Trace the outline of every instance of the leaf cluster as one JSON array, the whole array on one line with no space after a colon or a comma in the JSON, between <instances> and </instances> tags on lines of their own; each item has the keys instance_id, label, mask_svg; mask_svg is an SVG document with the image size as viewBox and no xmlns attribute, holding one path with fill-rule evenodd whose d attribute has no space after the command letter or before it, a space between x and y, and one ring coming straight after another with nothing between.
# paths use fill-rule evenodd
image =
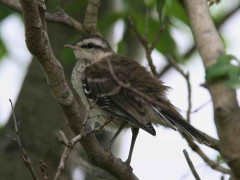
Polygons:
<instances>
[{"instance_id":1,"label":"leaf cluster","mask_svg":"<svg viewBox=\"0 0 240 180\"><path fill-rule=\"evenodd\" d=\"M235 89L240 88L240 61L236 57L232 55L225 54L221 56L220 56L215 64L211 66L206 69L206 78L207 82L212 82L218 80L224 80L224 84L229 87Z\"/></svg>"}]
</instances>

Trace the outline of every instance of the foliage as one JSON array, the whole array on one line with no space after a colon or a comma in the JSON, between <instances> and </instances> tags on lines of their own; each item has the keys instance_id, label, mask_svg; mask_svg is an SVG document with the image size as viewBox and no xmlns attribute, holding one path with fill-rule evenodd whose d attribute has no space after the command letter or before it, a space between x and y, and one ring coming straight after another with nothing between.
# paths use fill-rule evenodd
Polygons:
<instances>
[{"instance_id":1,"label":"foliage","mask_svg":"<svg viewBox=\"0 0 240 180\"><path fill-rule=\"evenodd\" d=\"M224 163L225 162L223 157L222 154L218 154L216 160L219 164L222 163Z\"/></svg>"},{"instance_id":2,"label":"foliage","mask_svg":"<svg viewBox=\"0 0 240 180\"><path fill-rule=\"evenodd\" d=\"M0 37L0 61L3 57L4 56L7 54L7 50L4 43Z\"/></svg>"},{"instance_id":3,"label":"foliage","mask_svg":"<svg viewBox=\"0 0 240 180\"><path fill-rule=\"evenodd\" d=\"M166 12L165 10L166 15L172 18L174 18L182 22L186 25L190 27L190 25L188 17L186 12L183 7L180 3L179 1L171 0L169 2L168 0L166 4L165 8L166 6Z\"/></svg>"},{"instance_id":4,"label":"foliage","mask_svg":"<svg viewBox=\"0 0 240 180\"><path fill-rule=\"evenodd\" d=\"M240 62L237 58L232 55L230 55L224 54L226 55L223 55L218 58L217 63L211 66L206 69L206 79L209 83L210 82L220 79L224 79L224 84L229 87L234 88L240 88Z\"/></svg>"},{"instance_id":5,"label":"foliage","mask_svg":"<svg viewBox=\"0 0 240 180\"><path fill-rule=\"evenodd\" d=\"M109 27L110 27L119 20L123 20L127 29L128 25L128 18L131 17L134 21L139 32L148 39L150 43L153 42L163 23L163 19L168 20L168 24L165 30L162 34L156 46L156 50L163 54L170 53L175 59L182 60L181 55L179 54L177 46L175 40L172 35L171 30L174 25L173 19L176 20L176 19L182 22L189 27L189 22L185 11L178 1L172 1L174 0L167 1L161 0L155 1L149 0L145 0L144 3L138 3L130 1L125 0L123 7L124 7L121 11L115 12L110 12L107 16L100 18L98 26L101 32L107 32ZM123 39L118 45L118 52L123 52L125 48L126 44ZM158 13L158 17L154 16ZM132 7L135 7L133 12ZM147 12L150 14L147 16Z\"/></svg>"},{"instance_id":6,"label":"foliage","mask_svg":"<svg viewBox=\"0 0 240 180\"><path fill-rule=\"evenodd\" d=\"M5 6L0 6L0 24L1 22L1 21L5 19L8 15L12 13L9 9L4 7ZM7 54L7 50L5 46L5 44L1 37L0 38L0 60Z\"/></svg>"},{"instance_id":7,"label":"foliage","mask_svg":"<svg viewBox=\"0 0 240 180\"><path fill-rule=\"evenodd\" d=\"M174 21L171 19L182 21L185 25L189 26L188 18L185 11L182 6L178 1L172 0L152 0L136 1L122 0L122 7L117 11L111 9L107 11L103 9L99 10L104 12L100 13L99 17L98 26L99 30L104 34L108 34L109 31L118 20L123 20L125 25L125 30L128 26L128 17L130 17L134 20L139 32L148 39L151 44L162 25L163 19L168 19L168 24L165 30L161 35L160 39L156 45L156 50L163 54L169 53L176 59L182 61L181 56L178 51L178 48L176 44L175 40L172 35L171 30L174 25ZM82 13L86 7L87 1L79 1L75 0L69 1L57 0L53 0L47 2L48 11L53 12L57 11L59 7L72 16L80 20L81 22L84 17ZM13 12L1 5L0 10L0 21ZM61 54L66 61L71 61L73 58L73 56L68 49L64 49ZM119 42L118 47L118 52L124 52L128 47L128 46L124 39ZM3 42L0 40L0 58L6 54L6 49ZM79 38L79 35L73 34L72 38L69 38L75 40ZM105 5L102 3L101 9ZM147 12L150 14L147 16Z\"/></svg>"},{"instance_id":8,"label":"foliage","mask_svg":"<svg viewBox=\"0 0 240 180\"><path fill-rule=\"evenodd\" d=\"M159 16L159 20L161 23L163 15L163 10L165 2L165 0L157 0L157 11Z\"/></svg>"},{"instance_id":9,"label":"foliage","mask_svg":"<svg viewBox=\"0 0 240 180\"><path fill-rule=\"evenodd\" d=\"M156 46L156 50L163 54L169 53L176 59L180 61L178 62L183 62L182 55L178 52L178 48L176 44L175 40L172 35L171 31L174 26L175 20L180 21L190 28L189 21L185 10L180 2L175 0L153 0L135 1L123 0L121 6L118 11L112 10L105 11L103 8L104 4L102 3L101 11L104 11L104 16L100 14L99 18L98 27L103 34L107 34L113 25L119 20L123 20L125 24L125 30L128 25L127 18L129 17L133 18L140 33L148 38L150 43L154 40L154 38L161 27L163 20L168 19L168 24L166 30L161 35L160 39ZM82 13L86 7L87 1L82 1L74 0L70 1L58 0L47 1L48 11L53 12L57 11L58 7L62 8L66 12L75 17L81 21L84 17L80 14ZM14 12L3 6L0 6L0 21L7 17L10 14ZM127 44L124 39L119 42L118 47L118 52L124 52L124 49L128 49ZM70 60L74 57L68 50L64 49L62 53L66 61ZM0 58L6 54L6 49L3 42L0 38ZM72 39L78 39L79 35L76 37L75 33ZM149 13L147 18L147 12Z\"/></svg>"},{"instance_id":10,"label":"foliage","mask_svg":"<svg viewBox=\"0 0 240 180\"><path fill-rule=\"evenodd\" d=\"M4 6L0 6L0 21L1 21L6 18L9 14L13 13L13 12Z\"/></svg>"}]
</instances>

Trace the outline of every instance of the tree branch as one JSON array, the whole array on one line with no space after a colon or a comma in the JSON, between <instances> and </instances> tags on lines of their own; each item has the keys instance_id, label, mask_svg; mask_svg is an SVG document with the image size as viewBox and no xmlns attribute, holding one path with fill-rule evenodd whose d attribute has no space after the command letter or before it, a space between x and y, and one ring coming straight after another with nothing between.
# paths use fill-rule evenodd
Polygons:
<instances>
[{"instance_id":1,"label":"tree branch","mask_svg":"<svg viewBox=\"0 0 240 180\"><path fill-rule=\"evenodd\" d=\"M58 11L54 13L50 13L46 12L45 16L47 21L57 23L59 23L73 28L79 32L84 34L85 33L86 33L84 28L82 24L73 18L63 11L64 10L59 9ZM18 12L22 12L22 9L20 4L16 3L16 1L12 0L0 0L0 3L4 4L4 5L13 10Z\"/></svg>"},{"instance_id":2,"label":"tree branch","mask_svg":"<svg viewBox=\"0 0 240 180\"><path fill-rule=\"evenodd\" d=\"M203 108L211 102L213 101L211 100L210 100L206 102L201 105L192 111L191 113L195 113L202 109Z\"/></svg>"},{"instance_id":3,"label":"tree branch","mask_svg":"<svg viewBox=\"0 0 240 180\"><path fill-rule=\"evenodd\" d=\"M195 169L195 168L186 150L184 148L183 152L187 162L192 173L196 180L201 180L196 170Z\"/></svg>"},{"instance_id":4,"label":"tree branch","mask_svg":"<svg viewBox=\"0 0 240 180\"><path fill-rule=\"evenodd\" d=\"M72 130L76 135L80 133L81 126L86 116L86 108L81 101L79 106L73 94L66 81L64 73L63 68L59 62L53 54L47 33L42 26L45 22L41 22L41 13L45 12L39 9L35 0L22 0L20 1L22 9L25 25L26 43L29 50L37 59L46 75L49 86L56 100L62 109L67 119L68 123ZM93 134L92 134L80 140L80 142L90 160L95 164L101 167L119 179L137 179L137 177L133 174L132 169L119 159L113 157L111 153L102 148L97 140ZM92 129L88 126L84 127L84 132L88 132Z\"/></svg>"},{"instance_id":5,"label":"tree branch","mask_svg":"<svg viewBox=\"0 0 240 180\"><path fill-rule=\"evenodd\" d=\"M97 29L97 24L98 12L100 5L100 0L89 0L89 1L85 14L83 25L86 30L88 34L99 34L98 30Z\"/></svg>"},{"instance_id":6,"label":"tree branch","mask_svg":"<svg viewBox=\"0 0 240 180\"><path fill-rule=\"evenodd\" d=\"M158 72L157 77L158 78L162 77L164 74L168 72L171 67L172 69L172 67L169 63L167 64L162 68L160 72Z\"/></svg>"},{"instance_id":7,"label":"tree branch","mask_svg":"<svg viewBox=\"0 0 240 180\"><path fill-rule=\"evenodd\" d=\"M191 93L192 91L189 77L189 73L185 73L179 66L176 62L177 61L174 61L170 55L171 54L167 54L166 57L170 65L176 69L184 78L186 80L188 92L188 105L187 116L186 120L190 123L190 116L192 108L191 98L192 99Z\"/></svg>"},{"instance_id":8,"label":"tree branch","mask_svg":"<svg viewBox=\"0 0 240 180\"><path fill-rule=\"evenodd\" d=\"M209 158L208 157L200 148L199 146L190 139L188 138L186 138L187 141L191 149L199 155L211 168L222 173L227 174L231 174L231 170L228 169L222 166L218 163L214 161Z\"/></svg>"},{"instance_id":9,"label":"tree branch","mask_svg":"<svg viewBox=\"0 0 240 180\"><path fill-rule=\"evenodd\" d=\"M97 177L104 179L114 180L115 178L112 176L107 172L100 168L93 165L88 161L83 158L84 157L79 156L79 152L77 152L76 150L72 152L72 155L71 160L79 166L86 172L91 174ZM69 143L69 142L64 132L60 130L59 130L57 134L58 139L60 143L64 145L64 147L68 145ZM90 119L91 117L87 118Z\"/></svg>"},{"instance_id":10,"label":"tree branch","mask_svg":"<svg viewBox=\"0 0 240 180\"><path fill-rule=\"evenodd\" d=\"M63 154L62 155L59 165L58 169L54 178L54 180L58 180L60 177L65 167L67 159L69 158L70 153L75 145L77 143L82 139L89 135L97 132L104 128L106 125L112 121L112 119L107 120L103 125L102 125L94 129L87 132L82 131L82 132L71 140L72 141L67 142L66 147ZM87 117L86 119L88 119Z\"/></svg>"},{"instance_id":11,"label":"tree branch","mask_svg":"<svg viewBox=\"0 0 240 180\"><path fill-rule=\"evenodd\" d=\"M43 176L43 178L41 179L45 180L49 180L48 174L47 171L48 166L47 165L43 160L40 160L39 165L40 163L40 170Z\"/></svg>"},{"instance_id":12,"label":"tree branch","mask_svg":"<svg viewBox=\"0 0 240 180\"><path fill-rule=\"evenodd\" d=\"M156 37L152 43L150 47L148 44L148 38L142 36L139 31L138 31L136 26L134 22L130 17L128 20L128 21L135 34L143 46L145 50L146 56L149 66L151 70L151 71L155 77L158 77L158 73L157 75L155 64L154 66L152 58L151 56L152 52L156 45L158 41L166 26L166 22L164 22L162 26L156 35Z\"/></svg>"},{"instance_id":13,"label":"tree branch","mask_svg":"<svg viewBox=\"0 0 240 180\"><path fill-rule=\"evenodd\" d=\"M225 14L226 15L219 19L221 20L217 21L216 22L216 28L219 29L221 28L226 21L240 9L240 3L239 5L233 8L232 10ZM189 48L183 56L184 59L187 59L195 52L196 48L196 44L195 44Z\"/></svg>"},{"instance_id":14,"label":"tree branch","mask_svg":"<svg viewBox=\"0 0 240 180\"><path fill-rule=\"evenodd\" d=\"M20 151L20 155L25 165L29 170L31 174L33 179L36 180L38 180L38 177L36 175L33 167L29 156L25 149L24 148L22 144L21 139L19 134L19 130L18 127L19 123L16 118L13 106L11 99L9 99L11 105L14 122L14 125L16 134L16 138Z\"/></svg>"},{"instance_id":15,"label":"tree branch","mask_svg":"<svg viewBox=\"0 0 240 180\"><path fill-rule=\"evenodd\" d=\"M239 5L235 7L230 11L223 16L220 20L216 22L216 25L217 29L220 29L229 18L237 12L240 8L240 3ZM196 44L193 45L182 55L183 59L188 59L196 50ZM158 73L158 77L164 76L163 75L167 72L168 72L169 69L171 69L171 66L166 66L162 71Z\"/></svg>"},{"instance_id":16,"label":"tree branch","mask_svg":"<svg viewBox=\"0 0 240 180\"><path fill-rule=\"evenodd\" d=\"M215 118L215 122L220 140L221 146L221 152L226 161L232 170L235 178L240 180L240 141L239 143L240 135L240 123L239 119L240 115L240 109L239 109L236 97L236 92L228 88L220 80L215 82L206 84L211 95L213 102ZM225 54L224 46L210 16L208 7L206 1L198 0L193 1L189 0L185 0L184 3L187 9L192 27L192 29L198 49L203 61L205 68L206 68L216 63L219 56Z\"/></svg>"}]
</instances>

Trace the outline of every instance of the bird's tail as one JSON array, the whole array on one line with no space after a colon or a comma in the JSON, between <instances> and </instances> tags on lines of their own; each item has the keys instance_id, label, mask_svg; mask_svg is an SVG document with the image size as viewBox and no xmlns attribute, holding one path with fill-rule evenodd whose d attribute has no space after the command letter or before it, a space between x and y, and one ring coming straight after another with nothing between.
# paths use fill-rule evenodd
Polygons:
<instances>
[{"instance_id":1,"label":"bird's tail","mask_svg":"<svg viewBox=\"0 0 240 180\"><path fill-rule=\"evenodd\" d=\"M204 135L192 126L186 121L184 119L178 112L175 107L170 104L166 110L166 107L162 108L158 106L153 107L155 111L161 118L161 119L165 125L173 129L185 134L201 143L208 145L210 145L209 141L208 141Z\"/></svg>"}]
</instances>

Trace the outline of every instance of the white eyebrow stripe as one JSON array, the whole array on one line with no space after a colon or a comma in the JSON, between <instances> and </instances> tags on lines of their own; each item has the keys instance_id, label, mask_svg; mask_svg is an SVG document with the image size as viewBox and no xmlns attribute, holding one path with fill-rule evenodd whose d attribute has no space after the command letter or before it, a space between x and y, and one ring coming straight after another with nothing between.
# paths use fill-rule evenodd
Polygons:
<instances>
[{"instance_id":1,"label":"white eyebrow stripe","mask_svg":"<svg viewBox=\"0 0 240 180\"><path fill-rule=\"evenodd\" d=\"M91 38L93 39L85 39L77 44L80 46L86 44L92 43L93 44L97 45L98 46L102 46L100 47L106 48L107 47L105 43L99 39Z\"/></svg>"}]
</instances>

